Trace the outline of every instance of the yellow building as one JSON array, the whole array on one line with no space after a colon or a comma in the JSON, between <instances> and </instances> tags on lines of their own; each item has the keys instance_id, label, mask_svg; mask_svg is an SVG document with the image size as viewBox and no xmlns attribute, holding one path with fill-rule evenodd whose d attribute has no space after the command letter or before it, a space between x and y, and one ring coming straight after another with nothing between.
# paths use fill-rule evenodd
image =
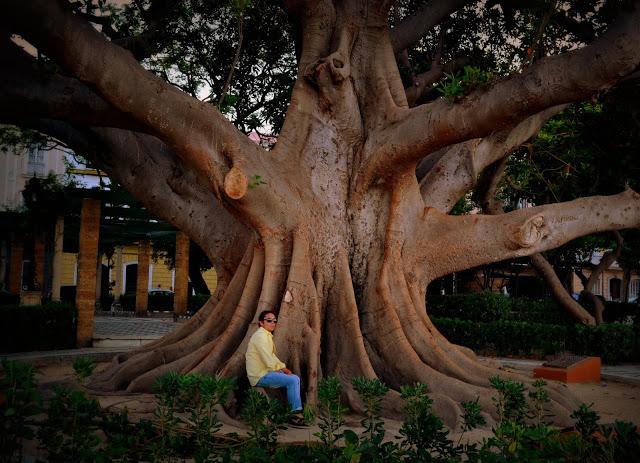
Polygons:
<instances>
[{"instance_id":1,"label":"yellow building","mask_svg":"<svg viewBox=\"0 0 640 463\"><path fill-rule=\"evenodd\" d=\"M102 256L102 272L108 272L108 276L103 276L98 280L110 282L112 287L111 294L115 296L124 294L128 292L133 292L136 284L138 256L138 250L135 245L117 247L113 257L112 268L109 268L109 263L106 256ZM149 266L149 280L148 289L160 289L173 291L175 284L175 270L170 269L162 260L152 261ZM62 269L60 286L75 286L77 282L77 254L64 252L62 256ZM217 282L217 276L213 268L203 273L203 277L211 293L215 293Z\"/></svg>"}]
</instances>

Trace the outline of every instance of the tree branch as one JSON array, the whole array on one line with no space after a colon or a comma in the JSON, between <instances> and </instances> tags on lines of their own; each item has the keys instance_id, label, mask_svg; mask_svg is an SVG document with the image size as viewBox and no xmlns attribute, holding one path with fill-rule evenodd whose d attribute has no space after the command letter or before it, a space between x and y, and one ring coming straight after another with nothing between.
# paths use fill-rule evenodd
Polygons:
<instances>
[{"instance_id":1,"label":"tree branch","mask_svg":"<svg viewBox=\"0 0 640 463\"><path fill-rule=\"evenodd\" d=\"M542 277L550 291L553 298L560 307L565 310L577 320L584 324L591 325L595 325L596 321L578 302L574 300L564 287L553 268L541 253L536 253L530 256L532 265L538 274ZM503 206L496 199L496 192L499 181L503 175L506 164L507 158L503 158L486 168L482 173L478 182L475 193L478 201L486 214L495 215L504 213Z\"/></svg>"},{"instance_id":2,"label":"tree branch","mask_svg":"<svg viewBox=\"0 0 640 463\"><path fill-rule=\"evenodd\" d=\"M555 105L581 100L613 84L622 77L634 71L640 62L640 8L637 1L630 12L619 20L607 33L585 48L542 59L521 74L495 83L488 88L475 91L460 102L452 105L443 99L408 110L398 109L398 120L376 134L372 134L367 143L368 154L360 183L366 185L378 177L385 177L392 165L396 171L403 163L408 166L440 148L474 138L486 136L497 128L514 125L533 114Z\"/></svg>"},{"instance_id":3,"label":"tree branch","mask_svg":"<svg viewBox=\"0 0 640 463\"><path fill-rule=\"evenodd\" d=\"M215 267L226 272L235 270L244 252L251 235L250 231L223 208L207 188L204 181L191 169L181 163L173 151L155 137L117 129L103 128L79 129L58 121L40 120L32 126L63 141L74 150L89 159L132 194L155 216L183 231L203 250Z\"/></svg>"},{"instance_id":4,"label":"tree branch","mask_svg":"<svg viewBox=\"0 0 640 463\"><path fill-rule=\"evenodd\" d=\"M549 108L526 119L511 129L500 131L482 139L472 140L452 146L433 166L420 182L420 190L426 205L433 207L443 212L448 212L464 194L475 186L478 174L491 164L509 155L513 150L538 133L541 128L547 120L562 111L566 106L560 105Z\"/></svg>"},{"instance_id":5,"label":"tree branch","mask_svg":"<svg viewBox=\"0 0 640 463\"><path fill-rule=\"evenodd\" d=\"M10 26L14 27L30 41L55 59L79 79L91 85L99 94L120 111L128 113L171 147L198 171L204 173L219 198L224 182L224 176L229 170L227 158L233 161L248 154L256 158L262 150L243 135L212 106L198 101L169 85L140 66L130 53L107 40L89 24L63 8L58 1L35 0L27 1L10 0L7 8Z\"/></svg>"},{"instance_id":6,"label":"tree branch","mask_svg":"<svg viewBox=\"0 0 640 463\"><path fill-rule=\"evenodd\" d=\"M391 39L394 52L397 53L411 46L430 31L435 26L454 12L463 7L469 1L465 0L431 0L419 10L399 23L396 27L391 30Z\"/></svg>"},{"instance_id":7,"label":"tree branch","mask_svg":"<svg viewBox=\"0 0 640 463\"><path fill-rule=\"evenodd\" d=\"M553 298L560 306L566 310L576 319L587 325L595 325L597 320L590 314L575 300L571 296L562 284L551 264L545 259L543 255L538 252L530 256L532 265L536 271L545 281L551 292Z\"/></svg>"},{"instance_id":8,"label":"tree branch","mask_svg":"<svg viewBox=\"0 0 640 463\"><path fill-rule=\"evenodd\" d=\"M35 59L11 42L5 42L0 50L0 66L2 70L0 74L0 116L6 121L15 120L19 118L32 117L36 114L41 118L56 119L87 125L100 125L137 130L143 130L140 124L129 116L115 109L89 88L76 79L45 72Z\"/></svg>"},{"instance_id":9,"label":"tree branch","mask_svg":"<svg viewBox=\"0 0 640 463\"><path fill-rule=\"evenodd\" d=\"M587 197L568 202L522 209L505 214L493 216L480 215L450 216L431 208L425 208L423 223L424 239L418 242L424 262L433 274L432 279L443 275L492 262L530 255L557 247L577 237L609 230L640 227L640 194L630 190L616 195ZM441 238L433 240L434 236Z\"/></svg>"}]
</instances>

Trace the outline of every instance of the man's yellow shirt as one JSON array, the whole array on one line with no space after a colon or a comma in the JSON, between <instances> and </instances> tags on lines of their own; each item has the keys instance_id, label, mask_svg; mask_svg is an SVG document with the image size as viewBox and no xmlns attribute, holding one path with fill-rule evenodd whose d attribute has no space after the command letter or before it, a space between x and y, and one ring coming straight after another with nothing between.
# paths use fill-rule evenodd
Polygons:
<instances>
[{"instance_id":1,"label":"man's yellow shirt","mask_svg":"<svg viewBox=\"0 0 640 463\"><path fill-rule=\"evenodd\" d=\"M260 379L267 373L271 371L279 371L287 366L277 358L272 333L260 326L250 339L246 354L245 353L247 375L251 386L255 386Z\"/></svg>"}]
</instances>

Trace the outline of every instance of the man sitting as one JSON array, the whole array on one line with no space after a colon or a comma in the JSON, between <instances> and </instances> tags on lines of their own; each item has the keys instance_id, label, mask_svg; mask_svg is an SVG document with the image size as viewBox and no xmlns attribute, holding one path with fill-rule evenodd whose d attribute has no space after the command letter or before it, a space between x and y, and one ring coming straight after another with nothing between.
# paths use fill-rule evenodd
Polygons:
<instances>
[{"instance_id":1,"label":"man sitting","mask_svg":"<svg viewBox=\"0 0 640 463\"><path fill-rule=\"evenodd\" d=\"M259 327L251 338L245 355L247 375L251 386L270 388L280 388L285 387L287 391L287 399L292 412L290 423L296 425L304 425L300 392L300 378L292 373L276 355L272 332L276 329L277 319L274 313L270 311L263 311L259 314L258 321Z\"/></svg>"}]
</instances>

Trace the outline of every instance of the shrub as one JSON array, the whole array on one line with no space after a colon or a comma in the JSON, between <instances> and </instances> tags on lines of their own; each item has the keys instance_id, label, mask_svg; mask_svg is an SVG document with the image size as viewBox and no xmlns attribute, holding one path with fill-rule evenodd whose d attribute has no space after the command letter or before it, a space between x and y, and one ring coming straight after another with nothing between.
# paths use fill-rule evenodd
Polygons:
<instances>
[{"instance_id":1,"label":"shrub","mask_svg":"<svg viewBox=\"0 0 640 463\"><path fill-rule=\"evenodd\" d=\"M484 291L480 293L460 294L441 296L430 296L428 301L427 310L430 315L438 317L456 318L481 322L495 321L508 318L511 311L511 299L501 294L493 293L489 291Z\"/></svg>"},{"instance_id":2,"label":"shrub","mask_svg":"<svg viewBox=\"0 0 640 463\"><path fill-rule=\"evenodd\" d=\"M22 451L23 441L34 437L34 424L32 418L41 412L41 397L36 388L35 377L36 369L26 364L2 359L2 366L4 374L0 379L0 419L0 461L13 461L14 454L16 457L15 461L22 461Z\"/></svg>"},{"instance_id":3,"label":"shrub","mask_svg":"<svg viewBox=\"0 0 640 463\"><path fill-rule=\"evenodd\" d=\"M604 321L608 323L622 323L628 320L632 321L636 324L640 322L640 304L636 303L629 303L606 301L605 304L605 309L603 313Z\"/></svg>"},{"instance_id":4,"label":"shrub","mask_svg":"<svg viewBox=\"0 0 640 463\"><path fill-rule=\"evenodd\" d=\"M0 306L0 352L13 352L39 350L66 349L75 347L76 333L76 312L72 305L67 304L50 302L39 306Z\"/></svg>"},{"instance_id":5,"label":"shrub","mask_svg":"<svg viewBox=\"0 0 640 463\"><path fill-rule=\"evenodd\" d=\"M8 292L3 290L0 290L0 306L11 305L18 305L19 303L19 296Z\"/></svg>"},{"instance_id":6,"label":"shrub","mask_svg":"<svg viewBox=\"0 0 640 463\"><path fill-rule=\"evenodd\" d=\"M617 363L625 361L637 361L640 357L640 331L637 326L614 324L607 324L596 327L581 325L555 325L505 320L483 323L466 320L443 318L433 318L434 324L449 341L480 351L489 351L498 355L509 355L542 356L567 351L580 355L599 355L605 363Z\"/></svg>"}]
</instances>

